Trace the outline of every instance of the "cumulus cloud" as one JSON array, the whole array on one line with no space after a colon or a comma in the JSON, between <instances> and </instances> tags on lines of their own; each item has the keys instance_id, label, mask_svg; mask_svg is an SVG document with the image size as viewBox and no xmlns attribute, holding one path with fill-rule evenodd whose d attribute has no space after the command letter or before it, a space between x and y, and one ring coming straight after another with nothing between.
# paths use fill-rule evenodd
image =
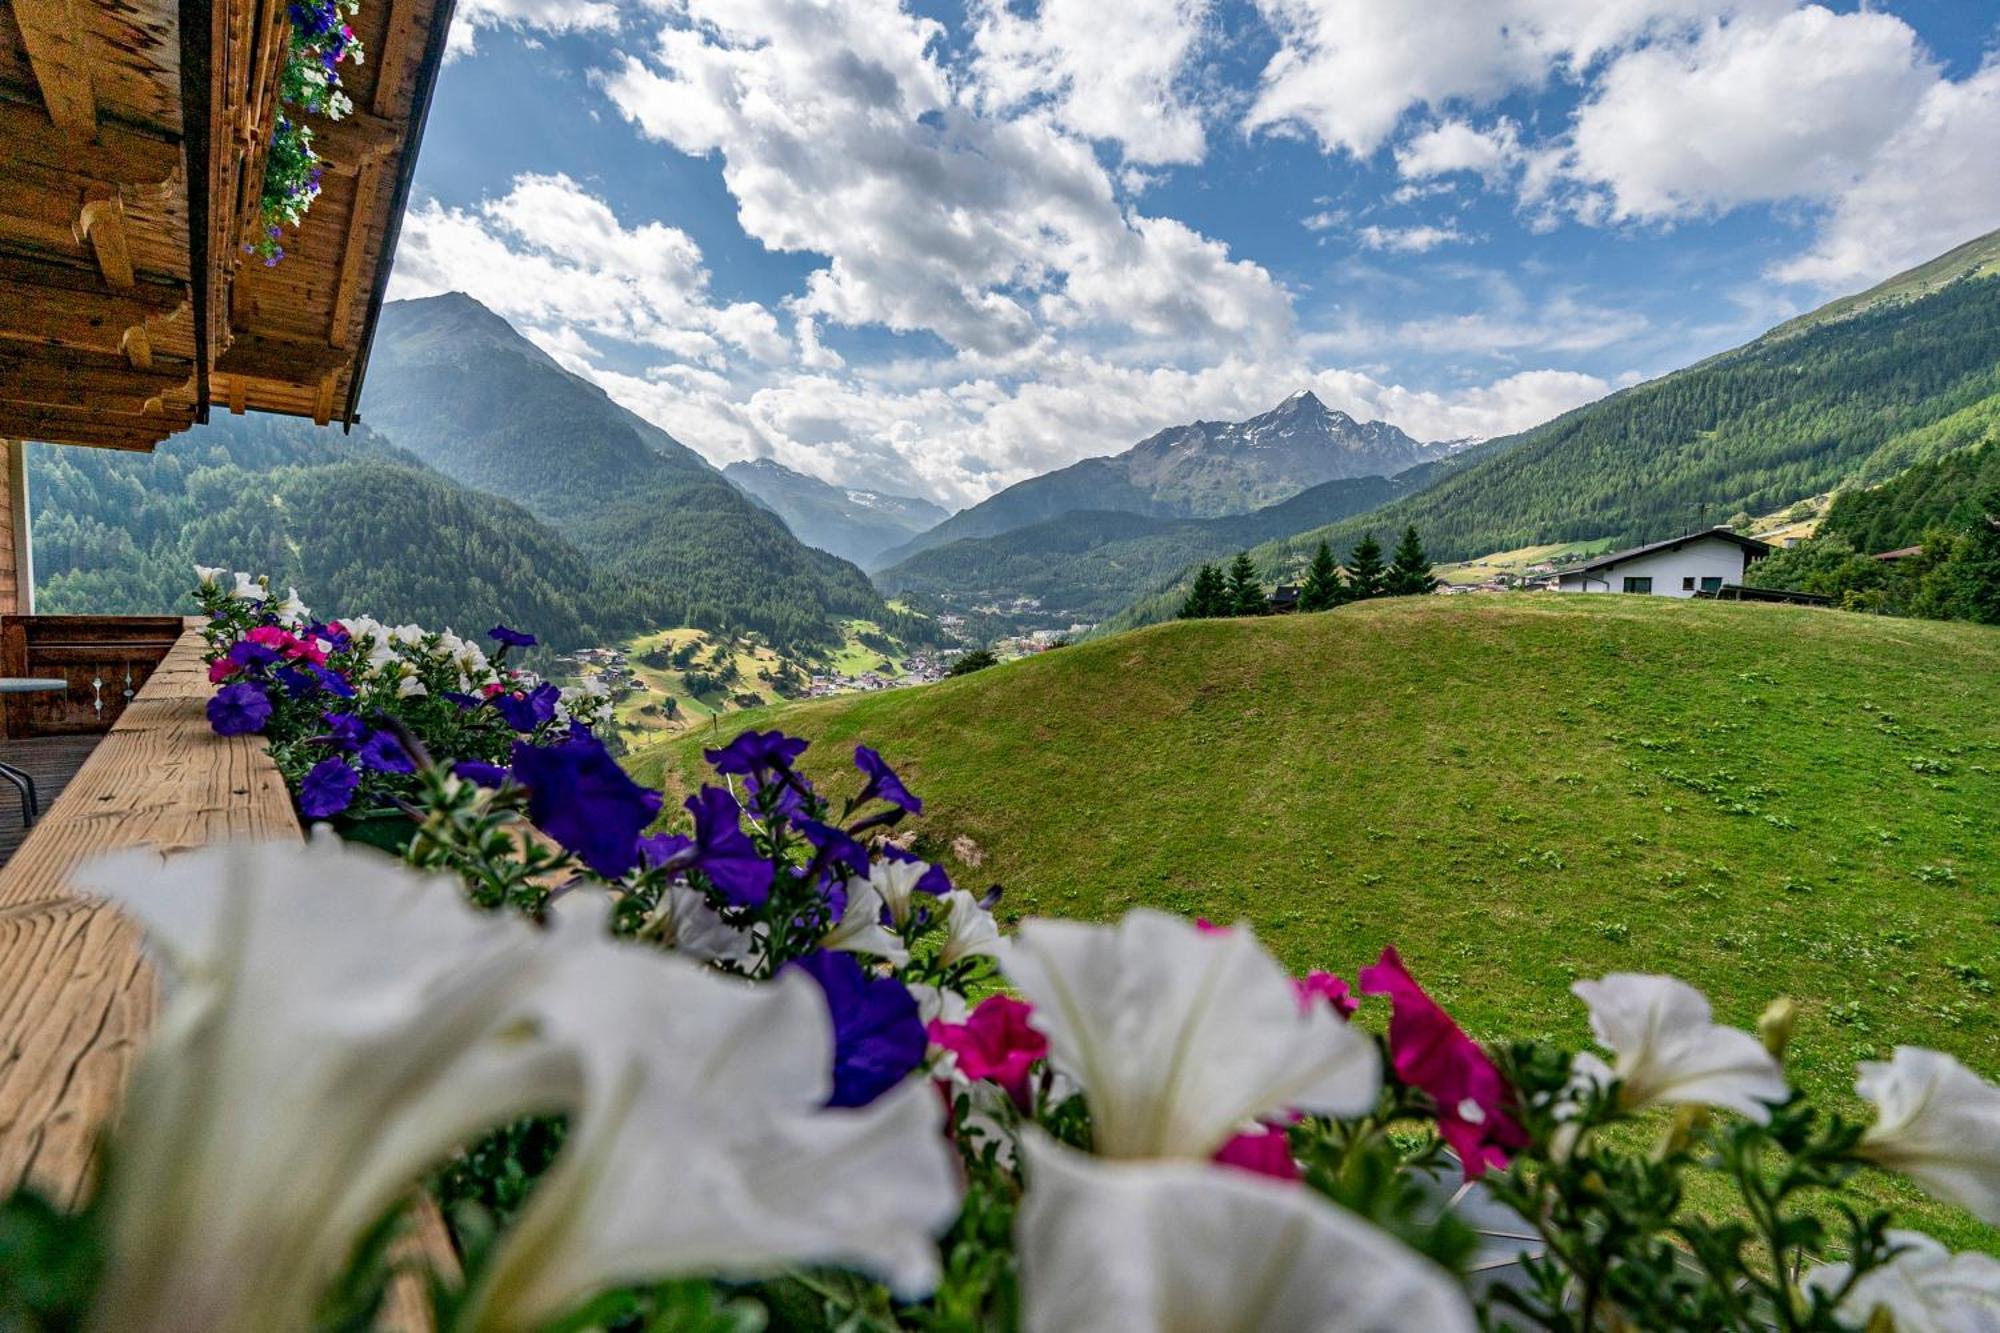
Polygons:
<instances>
[{"instance_id":1,"label":"cumulus cloud","mask_svg":"<svg viewBox=\"0 0 2000 1333\"><path fill-rule=\"evenodd\" d=\"M718 304L709 297L709 276L698 247L685 233L654 221L626 228L607 205L564 175L517 176L507 194L469 209L448 208L429 200L407 214L390 293L398 299L461 290L523 328L537 330L547 351L574 360L589 346L579 338L588 333L656 349L690 361L718 363L731 351L767 362L788 357L790 347L769 310L749 302Z\"/></svg>"},{"instance_id":2,"label":"cumulus cloud","mask_svg":"<svg viewBox=\"0 0 2000 1333\"><path fill-rule=\"evenodd\" d=\"M1400 5L1373 0L1256 0L1282 42L1264 69L1258 94L1244 122L1248 129L1288 129L1310 134L1328 150L1368 157L1389 139L1407 114L1421 107L1441 108L1455 102L1485 105L1515 90L1538 88L1555 75L1585 70L1606 53L1650 37L1676 33L1721 14L1773 10L1785 0L1431 0Z\"/></svg>"},{"instance_id":3,"label":"cumulus cloud","mask_svg":"<svg viewBox=\"0 0 2000 1333\"><path fill-rule=\"evenodd\" d=\"M447 47L447 60L475 52L477 32L482 29L510 28L522 31L570 32L615 30L619 24L619 11L615 0L460 0L455 9Z\"/></svg>"},{"instance_id":4,"label":"cumulus cloud","mask_svg":"<svg viewBox=\"0 0 2000 1333\"><path fill-rule=\"evenodd\" d=\"M1908 121L1879 147L1855 180L1839 193L1811 249L1774 269L1776 278L1831 289L1853 287L1922 262L2000 225L2000 79L2000 59L1994 59L1964 82L1940 81L1927 92Z\"/></svg>"},{"instance_id":5,"label":"cumulus cloud","mask_svg":"<svg viewBox=\"0 0 2000 1333\"><path fill-rule=\"evenodd\" d=\"M690 154L718 153L744 231L773 249L826 256L797 305L800 312L829 322L935 334L962 351L995 358L1019 355L1055 328L1124 331L1153 341L1282 340L1291 325L1290 297L1266 270L1176 221L1126 211L1090 143L1043 114L991 115L960 99L937 52L939 25L884 5L775 0L756 6L688 0L683 18L667 24L645 56L625 55L601 80L613 102L643 133Z\"/></svg>"},{"instance_id":6,"label":"cumulus cloud","mask_svg":"<svg viewBox=\"0 0 2000 1333\"><path fill-rule=\"evenodd\" d=\"M1845 189L1937 83L1938 73L1907 24L1892 15L1864 11L1839 15L1815 4L1768 22L1748 20L1712 25L1692 44L1652 46L1617 57L1577 113L1568 175L1609 192L1612 220L1673 218L1720 212L1748 203L1830 195Z\"/></svg>"},{"instance_id":7,"label":"cumulus cloud","mask_svg":"<svg viewBox=\"0 0 2000 1333\"><path fill-rule=\"evenodd\" d=\"M1464 120L1452 119L1442 120L1407 138L1395 151L1396 168L1405 178L1422 179L1458 172L1472 172L1493 182L1504 176L1522 157L1518 125L1502 117L1488 129L1480 130Z\"/></svg>"},{"instance_id":8,"label":"cumulus cloud","mask_svg":"<svg viewBox=\"0 0 2000 1333\"><path fill-rule=\"evenodd\" d=\"M1115 142L1128 162L1148 164L1200 162L1205 150L1202 112L1185 84L1189 61L1201 42L1211 0L1045 0L1026 13L999 0L972 0L973 80L982 103L1001 111L1045 105L1063 127L1091 139Z\"/></svg>"}]
</instances>

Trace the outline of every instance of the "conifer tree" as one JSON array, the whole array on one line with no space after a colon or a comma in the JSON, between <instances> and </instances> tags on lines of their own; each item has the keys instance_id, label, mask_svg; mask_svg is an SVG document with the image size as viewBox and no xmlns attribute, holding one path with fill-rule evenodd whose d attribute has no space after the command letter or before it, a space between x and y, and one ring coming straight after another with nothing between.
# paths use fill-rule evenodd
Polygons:
<instances>
[{"instance_id":1,"label":"conifer tree","mask_svg":"<svg viewBox=\"0 0 2000 1333\"><path fill-rule=\"evenodd\" d=\"M1327 541L1322 540L1318 545L1299 592L1299 608L1303 613L1326 610L1340 604L1343 594L1339 569Z\"/></svg>"},{"instance_id":2,"label":"conifer tree","mask_svg":"<svg viewBox=\"0 0 2000 1333\"><path fill-rule=\"evenodd\" d=\"M1265 614L1268 610L1268 603L1256 567L1247 552L1240 552L1228 569L1226 594L1230 609L1224 613L1239 616Z\"/></svg>"},{"instance_id":3,"label":"conifer tree","mask_svg":"<svg viewBox=\"0 0 2000 1333\"><path fill-rule=\"evenodd\" d=\"M1213 564L1203 564L1196 575L1189 593L1179 612L1179 618L1208 618L1227 613L1221 606L1225 591L1222 572Z\"/></svg>"},{"instance_id":4,"label":"conifer tree","mask_svg":"<svg viewBox=\"0 0 2000 1333\"><path fill-rule=\"evenodd\" d=\"M1385 595L1387 570L1384 565L1382 547L1371 531L1356 544L1347 562L1347 600L1364 600Z\"/></svg>"},{"instance_id":5,"label":"conifer tree","mask_svg":"<svg viewBox=\"0 0 2000 1333\"><path fill-rule=\"evenodd\" d=\"M1411 525L1406 530L1395 549L1392 562L1385 578L1386 594L1393 596L1426 595L1435 591L1438 581L1432 574L1430 561L1415 527Z\"/></svg>"}]
</instances>

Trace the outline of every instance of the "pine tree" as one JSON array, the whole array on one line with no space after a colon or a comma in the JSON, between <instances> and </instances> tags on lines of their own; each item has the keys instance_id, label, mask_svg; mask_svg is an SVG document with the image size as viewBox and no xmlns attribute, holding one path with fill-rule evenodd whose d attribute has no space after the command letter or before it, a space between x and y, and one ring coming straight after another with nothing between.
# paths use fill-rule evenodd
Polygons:
<instances>
[{"instance_id":1,"label":"pine tree","mask_svg":"<svg viewBox=\"0 0 2000 1333\"><path fill-rule=\"evenodd\" d=\"M1240 552L1228 569L1226 592L1229 609L1225 614L1242 616L1265 614L1268 610L1268 603L1256 567L1247 552Z\"/></svg>"},{"instance_id":2,"label":"pine tree","mask_svg":"<svg viewBox=\"0 0 2000 1333\"><path fill-rule=\"evenodd\" d=\"M1203 564L1196 575L1189 593L1179 612L1179 618L1208 618L1229 613L1220 606L1226 591L1221 571L1213 564Z\"/></svg>"},{"instance_id":3,"label":"pine tree","mask_svg":"<svg viewBox=\"0 0 2000 1333\"><path fill-rule=\"evenodd\" d=\"M1354 547L1347 563L1347 600L1363 600L1385 595L1386 572L1381 544L1370 531Z\"/></svg>"},{"instance_id":4,"label":"pine tree","mask_svg":"<svg viewBox=\"0 0 2000 1333\"><path fill-rule=\"evenodd\" d=\"M1406 530L1395 549L1392 562L1385 578L1386 594L1393 596L1426 595L1434 592L1439 582L1432 574L1430 561L1415 527L1411 525Z\"/></svg>"},{"instance_id":5,"label":"pine tree","mask_svg":"<svg viewBox=\"0 0 2000 1333\"><path fill-rule=\"evenodd\" d=\"M1299 608L1303 613L1326 610L1338 605L1343 595L1339 569L1327 541L1322 540L1318 545L1299 592Z\"/></svg>"}]
</instances>

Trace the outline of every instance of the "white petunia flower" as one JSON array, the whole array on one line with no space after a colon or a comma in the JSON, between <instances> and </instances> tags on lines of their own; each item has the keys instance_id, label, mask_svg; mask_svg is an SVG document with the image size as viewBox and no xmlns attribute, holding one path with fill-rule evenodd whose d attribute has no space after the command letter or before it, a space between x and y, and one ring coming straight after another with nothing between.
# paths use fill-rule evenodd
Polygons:
<instances>
[{"instance_id":1,"label":"white petunia flower","mask_svg":"<svg viewBox=\"0 0 2000 1333\"><path fill-rule=\"evenodd\" d=\"M909 955L900 938L880 923L884 906L879 892L870 881L850 878L846 886L846 902L842 917L820 940L822 948L882 958L899 968L908 962Z\"/></svg>"},{"instance_id":2,"label":"white petunia flower","mask_svg":"<svg viewBox=\"0 0 2000 1333\"><path fill-rule=\"evenodd\" d=\"M842 1264L876 1274L906 1297L923 1293L935 1282L939 1267L935 1240L957 1215L957 1161L943 1134L944 1107L929 1086L911 1080L864 1108L825 1109L831 1086L832 1025L821 991L807 975L792 971L759 986L736 981L669 954L605 939L599 927L559 922L556 942L563 959L534 1004L550 1035L581 1053L588 1093L559 1157L497 1249L464 1327L484 1333L537 1329L610 1285L691 1275L754 1276L805 1263Z\"/></svg>"},{"instance_id":3,"label":"white petunia flower","mask_svg":"<svg viewBox=\"0 0 2000 1333\"><path fill-rule=\"evenodd\" d=\"M850 878L847 885L851 895L857 883L868 885L877 893L890 912L893 924L899 930L909 922L913 909L914 898L918 893L917 884L931 868L927 863L881 859L873 862L866 880Z\"/></svg>"},{"instance_id":4,"label":"white petunia flower","mask_svg":"<svg viewBox=\"0 0 2000 1333\"><path fill-rule=\"evenodd\" d=\"M642 929L642 935L697 961L740 961L751 957L758 936L727 924L700 891L681 884L669 886Z\"/></svg>"},{"instance_id":5,"label":"white petunia flower","mask_svg":"<svg viewBox=\"0 0 2000 1333\"><path fill-rule=\"evenodd\" d=\"M428 688L420 678L413 674L406 674L398 681L397 690L397 696L403 698L427 696Z\"/></svg>"},{"instance_id":6,"label":"white petunia flower","mask_svg":"<svg viewBox=\"0 0 2000 1333\"><path fill-rule=\"evenodd\" d=\"M1595 981L1578 981L1571 990L1588 1005L1593 1035L1616 1057L1610 1066L1589 1053L1577 1056L1574 1067L1579 1075L1594 1082L1620 1081L1620 1103L1630 1111L1658 1105L1699 1105L1734 1110L1761 1124L1769 1120L1769 1105L1783 1102L1790 1094L1778 1063L1752 1034L1713 1023L1710 1005L1701 993L1678 979L1657 975L1614 973Z\"/></svg>"},{"instance_id":7,"label":"white petunia flower","mask_svg":"<svg viewBox=\"0 0 2000 1333\"><path fill-rule=\"evenodd\" d=\"M1006 946L993 917L969 891L955 889L944 898L949 910L946 938L937 961L944 966L974 956L1001 957Z\"/></svg>"},{"instance_id":8,"label":"white petunia flower","mask_svg":"<svg viewBox=\"0 0 2000 1333\"><path fill-rule=\"evenodd\" d=\"M968 1019L970 1010L965 997L957 991L925 983L907 983L907 988L917 1001L920 1018L927 1026L931 1023L962 1024Z\"/></svg>"},{"instance_id":9,"label":"white petunia flower","mask_svg":"<svg viewBox=\"0 0 2000 1333\"><path fill-rule=\"evenodd\" d=\"M280 619L296 625L302 625L311 618L310 610L300 601L296 588L288 588L286 597L273 609L273 613Z\"/></svg>"},{"instance_id":10,"label":"white petunia flower","mask_svg":"<svg viewBox=\"0 0 2000 1333\"><path fill-rule=\"evenodd\" d=\"M1898 1046L1889 1061L1860 1063L1855 1090L1877 1108L1877 1120L1864 1135L1858 1151L1879 1164L1905 1173L1939 1195L1961 1205L1991 1225L2000 1225L2000 1088L1981 1079L1952 1056L1926 1048Z\"/></svg>"},{"instance_id":11,"label":"white petunia flower","mask_svg":"<svg viewBox=\"0 0 2000 1333\"><path fill-rule=\"evenodd\" d=\"M1875 1328L1878 1315L1887 1315L1896 1333L1995 1333L2000 1330L2000 1258L1969 1252L1954 1255L1929 1235L1908 1231L1890 1231L1889 1240L1904 1251L1884 1265L1861 1276L1836 1312L1854 1328ZM1836 1293L1847 1283L1852 1268L1844 1262L1814 1268L1804 1279L1805 1289Z\"/></svg>"},{"instance_id":12,"label":"white petunia flower","mask_svg":"<svg viewBox=\"0 0 2000 1333\"><path fill-rule=\"evenodd\" d=\"M147 929L149 950L162 961L167 1006L124 1105L107 1200L110 1253L92 1327L246 1333L311 1326L314 1306L360 1237L457 1146L516 1115L566 1109L582 1090L578 1065L512 1020L512 998L535 984L545 954L535 933L519 921L470 909L453 880L421 876L388 857L328 840L305 845L225 845L171 858L133 851L85 866L77 882L112 899Z\"/></svg>"},{"instance_id":13,"label":"white petunia flower","mask_svg":"<svg viewBox=\"0 0 2000 1333\"><path fill-rule=\"evenodd\" d=\"M1080 1083L1092 1114L1095 1150L1109 1157L1208 1157L1245 1122L1294 1109L1336 1115L1356 1115L1374 1106L1382 1080L1375 1041L1322 1004L1301 1010L1291 978L1245 929L1206 935L1182 919L1140 908L1113 927L1035 918L1025 923L1001 962L1007 977L1035 1009L1033 1023L1049 1037L1052 1062Z\"/></svg>"},{"instance_id":14,"label":"white petunia flower","mask_svg":"<svg viewBox=\"0 0 2000 1333\"><path fill-rule=\"evenodd\" d=\"M231 572L222 567L213 567L195 564L194 568L200 587L205 590L220 589L222 579Z\"/></svg>"},{"instance_id":15,"label":"white petunia flower","mask_svg":"<svg viewBox=\"0 0 2000 1333\"><path fill-rule=\"evenodd\" d=\"M1233 1169L1194 1162L1107 1162L1060 1146L1037 1129L1022 1135L1028 1187L1015 1222L1024 1333L1171 1333L1175 1330L1227 1330L1238 1333L1469 1333L1477 1324L1465 1296L1450 1274L1353 1214L1307 1189Z\"/></svg>"},{"instance_id":16,"label":"white petunia flower","mask_svg":"<svg viewBox=\"0 0 2000 1333\"><path fill-rule=\"evenodd\" d=\"M263 602L269 594L261 581L251 579L248 574L238 571L233 574L234 584L228 596L238 600Z\"/></svg>"}]
</instances>

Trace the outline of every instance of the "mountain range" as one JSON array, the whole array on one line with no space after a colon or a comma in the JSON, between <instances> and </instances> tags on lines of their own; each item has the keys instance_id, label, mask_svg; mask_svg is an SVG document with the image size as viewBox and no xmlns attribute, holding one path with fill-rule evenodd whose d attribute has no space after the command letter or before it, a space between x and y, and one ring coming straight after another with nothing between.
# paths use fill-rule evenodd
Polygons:
<instances>
[{"instance_id":1,"label":"mountain range","mask_svg":"<svg viewBox=\"0 0 2000 1333\"><path fill-rule=\"evenodd\" d=\"M797 538L808 545L865 566L877 556L948 519L950 512L930 501L915 497L837 486L801 473L768 458L731 462L722 473L743 492L778 515Z\"/></svg>"},{"instance_id":2,"label":"mountain range","mask_svg":"<svg viewBox=\"0 0 2000 1333\"><path fill-rule=\"evenodd\" d=\"M1277 539L1251 552L1265 572L1281 576L1299 568L1322 539L1343 555L1365 531L1388 535L1415 524L1435 559L1454 560L1536 544L1600 538L1628 546L1725 520L1739 511L1767 514L1808 496L1869 484L1976 442L2000 404L2000 230L1927 264L1779 326L1748 344L1586 405L1528 431L1468 449L1431 484L1369 512ZM1187 571L1110 623L1112 628L1171 616Z\"/></svg>"},{"instance_id":3,"label":"mountain range","mask_svg":"<svg viewBox=\"0 0 2000 1333\"><path fill-rule=\"evenodd\" d=\"M613 401L600 387L564 369L501 318L467 296L454 293L384 306L361 412L373 429L462 485L513 500L552 527L603 570L631 586L653 625L759 631L779 647L824 646L838 641L837 625L844 618L865 618L887 626L896 619L856 565L800 542L774 513L748 498L694 451ZM890 630L921 632L915 623Z\"/></svg>"},{"instance_id":4,"label":"mountain range","mask_svg":"<svg viewBox=\"0 0 2000 1333\"><path fill-rule=\"evenodd\" d=\"M1079 511L1132 513L1159 518L1209 518L1249 513L1328 481L1393 474L1449 453L1452 445L1419 443L1393 425L1379 421L1361 422L1327 406L1310 390L1301 390L1270 411L1240 422L1199 421L1162 430L1115 456L1092 458L1012 485L882 555L873 567L885 570L918 553L959 539L991 537Z\"/></svg>"}]
</instances>

